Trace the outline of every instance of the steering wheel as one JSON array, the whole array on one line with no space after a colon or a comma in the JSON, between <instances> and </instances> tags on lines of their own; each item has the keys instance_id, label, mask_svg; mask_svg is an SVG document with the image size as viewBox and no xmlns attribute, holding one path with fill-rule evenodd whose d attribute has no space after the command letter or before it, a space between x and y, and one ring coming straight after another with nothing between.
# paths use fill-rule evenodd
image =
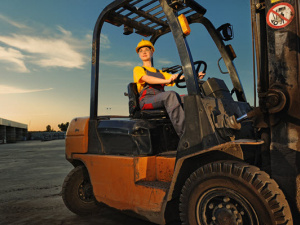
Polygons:
<instances>
[{"instance_id":1,"label":"steering wheel","mask_svg":"<svg viewBox=\"0 0 300 225\"><path fill-rule=\"evenodd\" d=\"M196 69L195 69L197 76L200 70L200 68L202 64L204 65L204 69L202 70L205 74L207 67L207 65L205 61L204 61L198 60L200 61L195 61L194 64L195 67L196 65ZM181 71L178 75L175 81L176 86L179 88L186 88L186 85L180 85L179 83L183 82L186 80L184 79L180 79L183 74L183 70L181 70Z\"/></svg>"}]
</instances>

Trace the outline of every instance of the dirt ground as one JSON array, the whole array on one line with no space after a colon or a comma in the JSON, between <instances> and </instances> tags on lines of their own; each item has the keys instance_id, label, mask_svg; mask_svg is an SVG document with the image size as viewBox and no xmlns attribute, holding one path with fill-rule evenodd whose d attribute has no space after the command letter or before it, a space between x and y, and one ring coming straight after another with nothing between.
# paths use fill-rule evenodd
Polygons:
<instances>
[{"instance_id":1,"label":"dirt ground","mask_svg":"<svg viewBox=\"0 0 300 225\"><path fill-rule=\"evenodd\" d=\"M99 215L91 217L79 217L68 210L65 206L61 197L61 190L64 179L73 167L70 163L65 160L64 151L64 140L54 140L45 142L37 141L29 141L10 144L0 144L0 151L0 225L6 225L41 224L45 225L49 224L54 225L90 225L94 224L109 225L153 225L152 223L146 222L123 214L118 211L107 208L103 209Z\"/></svg>"}]
</instances>

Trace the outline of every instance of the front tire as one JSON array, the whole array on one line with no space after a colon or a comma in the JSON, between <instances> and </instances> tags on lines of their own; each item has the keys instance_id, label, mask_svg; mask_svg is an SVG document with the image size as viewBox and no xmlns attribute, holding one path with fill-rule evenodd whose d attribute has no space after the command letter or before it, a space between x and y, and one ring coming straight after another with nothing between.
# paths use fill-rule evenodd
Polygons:
<instances>
[{"instance_id":1,"label":"front tire","mask_svg":"<svg viewBox=\"0 0 300 225\"><path fill-rule=\"evenodd\" d=\"M293 225L292 217L289 206L282 191L279 188L276 182L266 173L253 166L237 162L217 162L208 164L196 170L186 181L181 193L179 207L182 224L187 225L258 225L260 224L277 225L281 224L288 225Z\"/></svg>"},{"instance_id":2,"label":"front tire","mask_svg":"<svg viewBox=\"0 0 300 225\"><path fill-rule=\"evenodd\" d=\"M62 197L65 204L69 210L78 215L84 216L98 213L100 208L94 196L92 186L86 168L83 166L78 166L71 171L65 179L63 184L62 193Z\"/></svg>"}]
</instances>

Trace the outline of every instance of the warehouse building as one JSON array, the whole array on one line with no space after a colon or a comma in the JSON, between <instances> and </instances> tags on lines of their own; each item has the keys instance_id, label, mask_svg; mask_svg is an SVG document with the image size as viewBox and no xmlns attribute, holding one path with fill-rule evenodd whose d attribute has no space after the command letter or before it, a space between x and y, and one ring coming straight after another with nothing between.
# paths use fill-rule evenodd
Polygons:
<instances>
[{"instance_id":1,"label":"warehouse building","mask_svg":"<svg viewBox=\"0 0 300 225\"><path fill-rule=\"evenodd\" d=\"M27 140L26 139L28 131L28 126L25 124L20 123L4 119L0 118L0 144L3 143L13 143L17 141Z\"/></svg>"}]
</instances>

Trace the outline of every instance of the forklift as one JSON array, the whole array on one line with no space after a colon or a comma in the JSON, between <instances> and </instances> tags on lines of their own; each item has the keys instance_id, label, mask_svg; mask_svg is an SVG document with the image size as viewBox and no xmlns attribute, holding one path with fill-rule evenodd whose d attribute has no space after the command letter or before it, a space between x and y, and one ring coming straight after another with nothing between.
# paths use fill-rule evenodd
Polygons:
<instances>
[{"instance_id":1,"label":"forklift","mask_svg":"<svg viewBox=\"0 0 300 225\"><path fill-rule=\"evenodd\" d=\"M206 9L196 0L115 0L102 11L97 20L93 33L91 83L90 113L89 117L79 117L72 120L68 129L66 139L66 159L75 167L65 178L62 189L62 198L67 208L74 213L80 215L97 214L104 205L129 213L144 220L159 224L207 225L227 224L246 225L300 224L299 215L300 207L298 172L300 168L298 151L300 126L298 79L299 71L300 47L299 1L293 0L282 1L278 0L250 0L253 38L253 48L257 71L257 87L259 106L252 107L247 101L234 61L236 55L231 44L224 44L233 38L233 30L231 25L227 23L217 28L205 17ZM123 35L137 34L149 38L154 45L160 37L171 32L182 64L162 69L166 72L184 74L185 78L176 80L176 86L188 90L184 99L185 125L184 135L179 138L175 132L165 109L140 110L139 105L139 96L135 83L123 84L128 87L129 116L98 116L99 55L101 32L104 22L123 28ZM209 34L220 53L218 64L220 70L220 59L225 63L233 88L230 92L223 79L211 77L205 81L199 80L197 75L203 65L206 70L207 64L199 58L194 62L186 37L193 34L189 24L201 23Z\"/></svg>"}]
</instances>

